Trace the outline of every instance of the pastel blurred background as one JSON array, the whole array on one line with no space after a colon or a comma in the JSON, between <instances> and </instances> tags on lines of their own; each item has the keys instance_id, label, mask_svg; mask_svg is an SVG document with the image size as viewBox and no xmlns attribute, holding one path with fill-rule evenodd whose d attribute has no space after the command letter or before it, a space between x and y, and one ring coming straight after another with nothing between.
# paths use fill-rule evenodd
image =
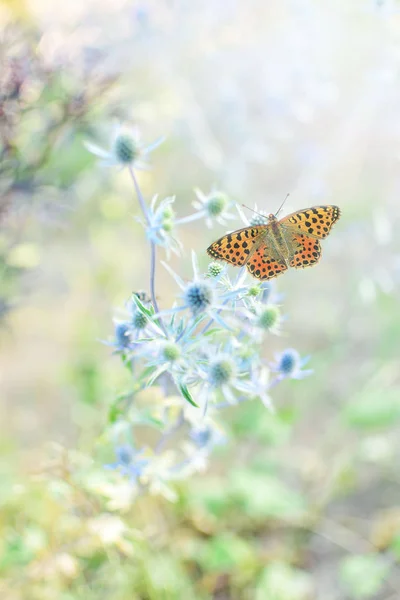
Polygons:
<instances>
[{"instance_id":1,"label":"pastel blurred background","mask_svg":"<svg viewBox=\"0 0 400 600\"><path fill-rule=\"evenodd\" d=\"M2 600L142 600L165 599L348 600L360 598L400 599L400 476L399 471L400 421L400 3L393 1L280 0L98 1L51 3L40 0L4 0L0 8L0 279L0 596ZM107 146L115 121L139 125L145 141L165 134L167 140L152 156L152 170L139 175L145 197L176 195L180 215L191 214L195 186L207 192L215 185L240 203L274 213L289 191L285 212L322 203L340 205L342 217L323 246L323 260L315 268L290 272L276 281L286 319L281 337L272 337L268 355L289 346L310 357L311 377L279 386L272 394L277 413L274 417L256 402L229 410L226 417L232 440L212 457L206 471L176 485L177 501L145 496L128 505L119 498L105 509L94 492L88 493L62 457L77 454L89 463L112 401L126 383L127 374L102 341L112 334L112 317L133 291L148 288L148 255L142 227L133 219L139 210L127 172L102 168L84 146L85 139ZM226 231L219 225L210 230L199 220L181 231L186 250L194 248L204 269L208 262L204 249ZM168 307L176 291L169 275L158 266L157 295L161 306ZM170 263L184 277L191 278L190 251Z\"/></svg>"}]
</instances>

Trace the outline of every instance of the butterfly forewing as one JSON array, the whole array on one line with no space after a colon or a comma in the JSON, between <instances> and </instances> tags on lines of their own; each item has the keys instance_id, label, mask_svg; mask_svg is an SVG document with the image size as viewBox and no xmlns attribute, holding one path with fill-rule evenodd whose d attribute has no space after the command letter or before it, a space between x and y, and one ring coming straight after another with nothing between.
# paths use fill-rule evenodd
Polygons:
<instances>
[{"instance_id":1,"label":"butterfly forewing","mask_svg":"<svg viewBox=\"0 0 400 600\"><path fill-rule=\"evenodd\" d=\"M225 261L236 266L243 266L248 260L255 248L260 243L268 225L258 225L260 226L247 227L236 231L222 237L208 247L207 252L211 257Z\"/></svg>"},{"instance_id":2,"label":"butterfly forewing","mask_svg":"<svg viewBox=\"0 0 400 600\"><path fill-rule=\"evenodd\" d=\"M300 233L312 238L321 239L327 237L333 225L340 218L340 211L339 207L332 205L314 207L297 211L285 217L279 221L279 225L297 233Z\"/></svg>"}]
</instances>

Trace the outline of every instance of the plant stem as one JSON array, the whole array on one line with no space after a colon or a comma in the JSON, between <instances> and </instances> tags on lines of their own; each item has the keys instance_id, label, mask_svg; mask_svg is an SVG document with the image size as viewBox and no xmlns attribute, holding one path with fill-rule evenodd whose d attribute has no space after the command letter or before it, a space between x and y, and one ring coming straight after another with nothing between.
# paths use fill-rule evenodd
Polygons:
<instances>
[{"instance_id":1,"label":"plant stem","mask_svg":"<svg viewBox=\"0 0 400 600\"><path fill-rule=\"evenodd\" d=\"M129 171L134 184L136 193L143 213L145 217L147 224L150 225L150 221L148 211L141 191L138 183L132 166L130 164L129 169Z\"/></svg>"},{"instance_id":2,"label":"plant stem","mask_svg":"<svg viewBox=\"0 0 400 600\"><path fill-rule=\"evenodd\" d=\"M156 250L155 243L150 239L151 262L150 267L150 293L153 306L156 313L160 312L156 298L155 289L155 281L156 259ZM137 197L143 213L147 224L150 225L150 219L147 207L142 193L138 183L132 166L130 164L129 168L129 172L133 181ZM166 336L167 336L167 331L163 321L161 317L158 317L159 322Z\"/></svg>"}]
</instances>

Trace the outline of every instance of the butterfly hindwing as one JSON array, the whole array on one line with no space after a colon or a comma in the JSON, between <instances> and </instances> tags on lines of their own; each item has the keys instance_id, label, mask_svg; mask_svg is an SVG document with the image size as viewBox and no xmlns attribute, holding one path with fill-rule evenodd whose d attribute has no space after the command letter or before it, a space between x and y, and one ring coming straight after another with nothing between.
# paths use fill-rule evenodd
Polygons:
<instances>
[{"instance_id":1,"label":"butterfly hindwing","mask_svg":"<svg viewBox=\"0 0 400 600\"><path fill-rule=\"evenodd\" d=\"M284 261L269 255L267 246L265 244L261 244L254 252L246 264L247 268L252 275L258 279L265 280L274 278L287 270L287 266Z\"/></svg>"},{"instance_id":2,"label":"butterfly hindwing","mask_svg":"<svg viewBox=\"0 0 400 600\"><path fill-rule=\"evenodd\" d=\"M297 211L285 217L279 221L280 225L289 229L294 232L300 233L316 239L322 239L328 236L333 225L340 217L340 208L331 204L326 206L318 206Z\"/></svg>"},{"instance_id":3,"label":"butterfly hindwing","mask_svg":"<svg viewBox=\"0 0 400 600\"><path fill-rule=\"evenodd\" d=\"M225 261L236 266L242 266L246 263L255 247L260 241L260 237L265 231L266 225L247 227L236 231L222 237L208 247L207 252L212 258Z\"/></svg>"},{"instance_id":4,"label":"butterfly hindwing","mask_svg":"<svg viewBox=\"0 0 400 600\"><path fill-rule=\"evenodd\" d=\"M319 241L314 238L307 237L301 234L293 237L299 246L290 259L290 266L296 268L305 268L309 266L312 266L320 260L321 254L321 247Z\"/></svg>"}]
</instances>

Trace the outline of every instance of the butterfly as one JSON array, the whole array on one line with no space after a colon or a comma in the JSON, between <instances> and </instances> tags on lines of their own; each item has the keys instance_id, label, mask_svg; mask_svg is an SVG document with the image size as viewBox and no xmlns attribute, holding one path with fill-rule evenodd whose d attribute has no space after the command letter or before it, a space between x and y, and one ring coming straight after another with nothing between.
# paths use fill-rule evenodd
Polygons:
<instances>
[{"instance_id":1,"label":"butterfly","mask_svg":"<svg viewBox=\"0 0 400 600\"><path fill-rule=\"evenodd\" d=\"M328 236L333 225L340 217L340 208L333 205L327 205L303 209L290 214L279 220L274 214L268 214L268 222L264 224L245 227L222 237L208 247L207 252L212 258L225 261L235 266L246 266L249 272L255 277L262 280L271 279L285 272L289 267L302 268L312 266L320 260L321 254L321 248L319 240Z\"/></svg>"}]
</instances>

